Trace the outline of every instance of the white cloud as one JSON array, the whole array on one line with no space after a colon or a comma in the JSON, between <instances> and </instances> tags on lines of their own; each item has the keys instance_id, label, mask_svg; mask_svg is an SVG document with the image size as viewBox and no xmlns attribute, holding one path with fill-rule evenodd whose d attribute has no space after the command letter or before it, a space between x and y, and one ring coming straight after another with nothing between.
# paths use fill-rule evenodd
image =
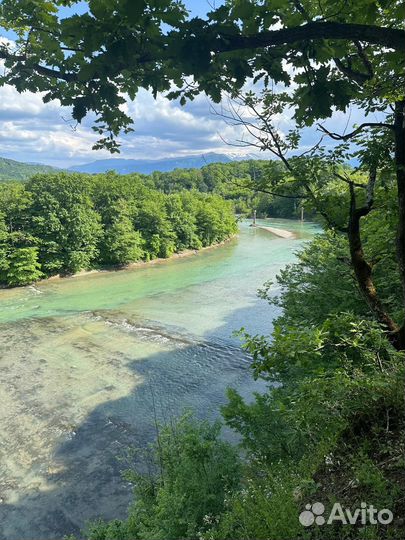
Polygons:
<instances>
[{"instance_id":1,"label":"white cloud","mask_svg":"<svg viewBox=\"0 0 405 540\"><path fill-rule=\"evenodd\" d=\"M73 127L70 110L62 107L58 101L43 103L42 94L29 92L19 93L12 87L7 85L0 88L0 124L1 156L22 161L37 162L63 167L110 157L106 150L93 151L92 147L98 138L91 129L91 118L84 119L83 124ZM127 100L123 108L134 120L135 132L126 136L120 136L122 158L142 158L155 159L190 154L198 154L215 151L229 153L247 153L249 150L230 148L223 139L233 141L240 137L241 129L229 126L220 118L212 114L209 102L205 96L199 96L184 107L175 102L170 102L160 94L155 101L149 92L141 90L134 102ZM6 43L12 46L13 42L0 36L0 43ZM5 64L0 62L0 70Z\"/></svg>"},{"instance_id":2,"label":"white cloud","mask_svg":"<svg viewBox=\"0 0 405 540\"><path fill-rule=\"evenodd\" d=\"M97 138L91 129L91 119L86 119L83 124L72 128L73 124L69 121L70 111L56 102L44 104L41 95L28 92L20 94L10 86L5 86L0 89L0 125L1 155L15 160L40 162L63 167L111 156L107 151L92 151L91 149ZM121 156L127 158L158 158L166 156L213 151L230 151L218 133L223 132L232 137L229 127L221 120L211 115L208 101L203 96L184 108L159 96L156 101L147 91L141 91L134 102L127 102L125 109L135 120L135 133L121 137Z\"/></svg>"},{"instance_id":3,"label":"white cloud","mask_svg":"<svg viewBox=\"0 0 405 540\"><path fill-rule=\"evenodd\" d=\"M232 143L243 138L244 128L227 124L221 116L212 114L212 107L206 97L202 95L182 108L177 102L171 102L159 95L155 101L150 93L141 90L134 102L127 101L124 108L134 120L135 132L126 136L121 136L121 157L126 158L153 159L191 154L200 154L212 151L239 155L252 153L252 148L241 148L227 145L225 141ZM86 118L83 124L74 128L70 118L70 110L61 107L57 101L44 104L41 95L28 92L20 94L10 86L0 87L0 126L1 156L22 161L37 162L64 167L110 157L106 150L95 151L91 149L97 138L91 129L91 118ZM362 121L358 111L354 110L348 120L348 116L342 113L335 113L333 120L326 123L336 131L343 131L348 125L350 130L352 123ZM302 144L304 149L315 143L319 137L315 128L305 129ZM280 114L275 120L280 131L286 130L292 125L288 114Z\"/></svg>"},{"instance_id":4,"label":"white cloud","mask_svg":"<svg viewBox=\"0 0 405 540\"><path fill-rule=\"evenodd\" d=\"M91 119L86 119L83 124L73 128L70 120L70 111L56 102L44 104L41 95L28 92L20 94L10 86L0 87L0 124L1 156L18 160L40 162L63 167L111 156L107 151L92 151L91 149L97 138L91 129ZM134 102L128 101L125 105L125 110L135 121L135 133L120 137L122 158L156 158L214 151L225 152L232 150L222 140L220 134L226 139L232 140L237 138L236 129L226 125L223 120L211 114L209 101L203 95L185 107L180 107L176 102L170 102L160 94L155 101L150 93L141 90Z\"/></svg>"}]
</instances>

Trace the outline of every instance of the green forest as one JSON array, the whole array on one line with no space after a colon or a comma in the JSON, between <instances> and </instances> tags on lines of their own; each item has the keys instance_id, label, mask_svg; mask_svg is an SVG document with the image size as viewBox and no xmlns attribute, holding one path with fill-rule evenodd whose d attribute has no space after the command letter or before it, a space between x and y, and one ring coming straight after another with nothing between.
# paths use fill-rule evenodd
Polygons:
<instances>
[{"instance_id":1,"label":"green forest","mask_svg":"<svg viewBox=\"0 0 405 540\"><path fill-rule=\"evenodd\" d=\"M233 0L208 6L206 16L191 15L183 2L172 0L88 0L86 13L60 15L60 9L76 2L2 0L2 26L17 33L16 45L2 45L0 55L7 69L0 81L21 91L42 92L45 102L56 100L72 110L73 122L91 121L97 138L93 148L119 152L123 139L138 126L123 105L143 89L184 106L202 95L218 106L231 103L223 114L231 125L245 130L246 137L236 134L238 144L272 155L268 163L251 161L142 176L37 175L27 182L0 185L0 281L11 286L32 282L42 276L165 256L186 248L196 249L224 240L236 232L235 212L246 216L255 207L260 215L298 217L301 207L320 222L323 231L303 246L292 263L281 270L276 281L264 283L257 295L281 310L264 335L235 328L250 359L251 375L268 386L248 399L231 387L214 423L190 413L156 426L156 440L130 462L122 480L133 487L133 500L125 518L90 521L81 536L90 540L260 540L398 540L404 536L405 444L404 367L405 337L405 41L403 0ZM341 516L329 523L323 511L337 504L351 512L352 523ZM224 425L236 435L233 444L224 437Z\"/></svg>"},{"instance_id":2,"label":"green forest","mask_svg":"<svg viewBox=\"0 0 405 540\"><path fill-rule=\"evenodd\" d=\"M288 198L283 198L271 193L267 193L265 187L270 177L273 182L285 175L283 165L275 160L256 160L251 159L229 163L212 163L201 168L185 169L176 169L170 172L161 172L157 171L149 175L139 174L133 176L142 179L144 185L155 188L164 193L169 194L183 190L194 190L204 193L214 193L234 202L236 214L251 216L253 209L257 211L258 217L269 217L294 218L299 216L302 204L292 196ZM9 182L18 180L25 181L39 173L58 173L48 167L16 162L0 158L0 182ZM309 217L313 215L307 207L306 213Z\"/></svg>"},{"instance_id":3,"label":"green forest","mask_svg":"<svg viewBox=\"0 0 405 540\"><path fill-rule=\"evenodd\" d=\"M277 182L282 178L286 178L287 174L282 163L276 160L245 160L226 164L218 163L207 165L199 169L177 169L171 172L154 172L149 177L156 188L166 193L172 193L182 189L195 190L205 193L215 193L233 202L236 214L250 217L255 209L258 217L290 218L295 219L301 215L302 202L291 193L289 197L281 197L274 193L270 192L265 188L269 184ZM304 215L309 218L314 218L314 212L308 204Z\"/></svg>"},{"instance_id":4,"label":"green forest","mask_svg":"<svg viewBox=\"0 0 405 540\"><path fill-rule=\"evenodd\" d=\"M232 204L223 200L220 196L183 190L175 193L167 194L145 185L140 177L131 175L123 177L113 174L92 176L86 175L60 173L52 175L47 174L35 176L26 183L5 183L0 185L0 282L9 286L27 285L40 279L58 274L65 275L109 265L126 265L132 262L171 257L175 253L189 249L195 250L224 241L236 233L237 229Z\"/></svg>"}]
</instances>

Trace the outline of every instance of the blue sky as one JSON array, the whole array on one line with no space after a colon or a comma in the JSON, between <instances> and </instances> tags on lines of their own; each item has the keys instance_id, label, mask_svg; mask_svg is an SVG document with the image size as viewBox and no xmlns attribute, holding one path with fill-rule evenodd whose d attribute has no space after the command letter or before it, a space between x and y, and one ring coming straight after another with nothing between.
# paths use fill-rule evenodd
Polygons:
<instances>
[{"instance_id":1,"label":"blue sky","mask_svg":"<svg viewBox=\"0 0 405 540\"><path fill-rule=\"evenodd\" d=\"M184 107L175 102L170 102L160 95L156 101L145 91L140 91L134 102L128 101L126 106L130 115L134 120L135 133L120 138L122 144L120 158L155 159L184 155L216 152L242 156L247 153L252 154L252 149L243 149L227 145L224 140L231 143L242 137L242 130L226 124L219 116L212 114L212 106L206 97L202 95ZM91 122L87 119L77 129L73 129L69 120L71 112L67 109L62 109L57 102L44 104L40 95L27 92L19 94L10 86L0 87L0 156L21 161L44 163L60 167L64 167L110 157L106 150L96 151L90 150L96 139L91 129ZM186 0L185 3L193 15L203 16L214 6L222 5L223 0ZM305 149L317 140L317 133L313 130L307 130L301 144ZM343 130L347 122L347 116L340 114L333 119L333 128ZM281 130L288 128L288 118L281 115L278 120ZM75 11L83 11L87 5L82 2L75 6ZM359 114L353 110L350 124L355 123ZM6 35L0 31L0 36L12 38L10 34ZM264 154L255 154L260 158Z\"/></svg>"}]
</instances>

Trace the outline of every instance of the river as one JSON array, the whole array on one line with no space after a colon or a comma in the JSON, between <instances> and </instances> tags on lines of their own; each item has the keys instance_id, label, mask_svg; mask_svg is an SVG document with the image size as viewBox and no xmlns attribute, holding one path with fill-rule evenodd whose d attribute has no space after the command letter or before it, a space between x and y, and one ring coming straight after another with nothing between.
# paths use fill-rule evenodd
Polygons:
<instances>
[{"instance_id":1,"label":"river","mask_svg":"<svg viewBox=\"0 0 405 540\"><path fill-rule=\"evenodd\" d=\"M297 239L283 239L242 222L239 236L222 246L187 257L173 259L154 265L113 272L103 272L40 283L36 286L0 291L0 365L1 371L0 404L0 539L10 540L62 538L64 534L78 533L86 521L101 516L105 518L124 517L131 498L131 487L121 479L122 458L130 446L143 446L154 438L154 415L164 422L191 407L199 417L214 418L220 405L226 402L225 389L229 386L236 388L248 399L254 390L264 390L264 383L253 381L249 367L249 359L231 332L243 326L252 333L270 333L278 309L257 298L256 292L265 280L273 279L280 269L294 260L294 253L316 230L316 225L283 220L269 220L260 223L295 231Z\"/></svg>"}]
</instances>

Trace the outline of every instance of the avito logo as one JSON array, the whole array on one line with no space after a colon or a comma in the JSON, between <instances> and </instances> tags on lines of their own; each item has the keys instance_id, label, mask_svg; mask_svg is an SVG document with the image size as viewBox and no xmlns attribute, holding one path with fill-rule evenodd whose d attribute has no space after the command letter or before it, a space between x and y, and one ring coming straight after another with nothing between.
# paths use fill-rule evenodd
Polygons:
<instances>
[{"instance_id":1,"label":"avito logo","mask_svg":"<svg viewBox=\"0 0 405 540\"><path fill-rule=\"evenodd\" d=\"M378 524L387 525L393 521L393 513L388 509L383 509L379 510L372 505L362 502L360 506L353 511L349 508L345 508L339 503L334 504L328 517L324 517L325 509L324 503L316 502L311 504L307 504L304 511L299 515L299 521L303 526L308 527L314 524L319 526L328 525L339 522L343 525L353 525L357 523L366 524Z\"/></svg>"}]
</instances>

